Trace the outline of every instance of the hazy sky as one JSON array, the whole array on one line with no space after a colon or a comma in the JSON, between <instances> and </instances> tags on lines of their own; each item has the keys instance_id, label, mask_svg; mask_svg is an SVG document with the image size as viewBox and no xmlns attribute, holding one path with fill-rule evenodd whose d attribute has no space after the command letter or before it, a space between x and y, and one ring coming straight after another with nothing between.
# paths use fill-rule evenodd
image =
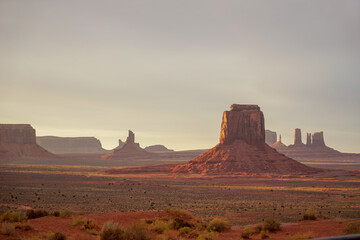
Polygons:
<instances>
[{"instance_id":1,"label":"hazy sky","mask_svg":"<svg viewBox=\"0 0 360 240\"><path fill-rule=\"evenodd\" d=\"M110 149L116 146L119 138L125 140L128 128L135 132L137 140L143 147L154 144L163 144L175 150L209 148L218 142L222 113L233 103L249 103L258 104L264 113L266 128L281 133L286 144L292 143L294 128L302 128L304 142L306 132L324 131L325 141L328 146L347 152L360 152L360 1L339 0L261 1L161 0L128 1L52 0L0 0L0 123L30 123L37 131L37 135L76 136L95 136L101 140L104 147Z\"/></svg>"}]
</instances>

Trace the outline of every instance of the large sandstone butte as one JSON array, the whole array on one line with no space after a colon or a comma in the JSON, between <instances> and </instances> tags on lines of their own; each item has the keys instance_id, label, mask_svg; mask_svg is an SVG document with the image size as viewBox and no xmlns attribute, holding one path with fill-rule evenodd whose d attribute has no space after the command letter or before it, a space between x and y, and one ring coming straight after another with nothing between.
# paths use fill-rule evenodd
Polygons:
<instances>
[{"instance_id":1,"label":"large sandstone butte","mask_svg":"<svg viewBox=\"0 0 360 240\"><path fill-rule=\"evenodd\" d=\"M56 154L79 153L88 153L93 154L91 153L103 154L108 152L107 150L103 149L100 141L94 137L68 137L46 136L39 136L41 137L36 137L36 141L40 146L49 151Z\"/></svg>"},{"instance_id":2,"label":"large sandstone butte","mask_svg":"<svg viewBox=\"0 0 360 240\"><path fill-rule=\"evenodd\" d=\"M269 130L265 130L265 143L269 145L274 144L276 141L277 143L277 133L273 131Z\"/></svg>"},{"instance_id":3,"label":"large sandstone butte","mask_svg":"<svg viewBox=\"0 0 360 240\"><path fill-rule=\"evenodd\" d=\"M0 159L25 158L56 158L57 156L49 152L36 144L36 138L35 129L29 124L0 124Z\"/></svg>"},{"instance_id":4,"label":"large sandstone butte","mask_svg":"<svg viewBox=\"0 0 360 240\"><path fill-rule=\"evenodd\" d=\"M148 152L140 147L139 143L135 143L135 134L130 130L129 129L129 134L125 143L125 144L114 149L109 153L101 157L104 159L125 160L131 159L138 158L144 159L153 157L156 155L153 153ZM120 140L119 143L120 145Z\"/></svg>"},{"instance_id":5,"label":"large sandstone butte","mask_svg":"<svg viewBox=\"0 0 360 240\"><path fill-rule=\"evenodd\" d=\"M284 174L301 173L308 174L322 171L304 165L279 153L265 143L264 116L258 105L241 105L233 104L230 111L224 111L220 136L220 143L203 154L185 164L176 166L172 171L178 173L222 174L253 173Z\"/></svg>"}]
</instances>

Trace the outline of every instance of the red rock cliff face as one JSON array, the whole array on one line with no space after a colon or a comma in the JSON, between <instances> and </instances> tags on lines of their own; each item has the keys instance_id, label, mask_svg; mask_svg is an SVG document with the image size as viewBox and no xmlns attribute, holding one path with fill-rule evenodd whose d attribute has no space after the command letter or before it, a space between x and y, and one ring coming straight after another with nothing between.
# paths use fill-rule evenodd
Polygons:
<instances>
[{"instance_id":1,"label":"red rock cliff face","mask_svg":"<svg viewBox=\"0 0 360 240\"><path fill-rule=\"evenodd\" d=\"M57 158L57 156L47 151L38 145L36 143L36 137L35 130L28 124L0 124L0 159L23 158Z\"/></svg>"},{"instance_id":2,"label":"red rock cliff face","mask_svg":"<svg viewBox=\"0 0 360 240\"><path fill-rule=\"evenodd\" d=\"M223 114L220 137L220 144L224 144L226 145L230 144L236 140L242 140L249 144L255 145L263 143L265 140L265 135L264 118L263 114L260 110L259 106L255 105L243 105L233 104L230 109L230 111L225 111Z\"/></svg>"},{"instance_id":3,"label":"red rock cliff face","mask_svg":"<svg viewBox=\"0 0 360 240\"><path fill-rule=\"evenodd\" d=\"M29 124L0 124L0 144L36 144L35 131Z\"/></svg>"}]
</instances>

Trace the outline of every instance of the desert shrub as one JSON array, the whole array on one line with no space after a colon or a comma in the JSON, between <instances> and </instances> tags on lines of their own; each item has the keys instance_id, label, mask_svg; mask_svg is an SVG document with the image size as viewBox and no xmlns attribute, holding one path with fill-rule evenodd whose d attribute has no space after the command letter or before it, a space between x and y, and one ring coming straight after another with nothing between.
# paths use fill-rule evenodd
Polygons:
<instances>
[{"instance_id":1,"label":"desert shrub","mask_svg":"<svg viewBox=\"0 0 360 240\"><path fill-rule=\"evenodd\" d=\"M263 225L259 224L255 226L253 230L255 234L256 233L260 233L262 230L262 226Z\"/></svg>"},{"instance_id":2,"label":"desert shrub","mask_svg":"<svg viewBox=\"0 0 360 240\"><path fill-rule=\"evenodd\" d=\"M21 225L17 225L16 224L15 229L19 229L25 231L30 231L32 229L31 225L27 224L19 224Z\"/></svg>"},{"instance_id":3,"label":"desert shrub","mask_svg":"<svg viewBox=\"0 0 360 240\"><path fill-rule=\"evenodd\" d=\"M292 236L290 236L286 239L289 240L298 240L309 239L313 238L313 233L311 232L307 232L305 233L298 233Z\"/></svg>"},{"instance_id":4,"label":"desert shrub","mask_svg":"<svg viewBox=\"0 0 360 240\"><path fill-rule=\"evenodd\" d=\"M166 212L178 218L187 219L191 219L193 217L191 213L186 211L174 208L165 208L165 212Z\"/></svg>"},{"instance_id":5,"label":"desert shrub","mask_svg":"<svg viewBox=\"0 0 360 240\"><path fill-rule=\"evenodd\" d=\"M280 230L280 225L281 225L280 221L274 218L266 218L264 221L263 226L263 230L266 230L270 232L275 232L279 230Z\"/></svg>"},{"instance_id":6,"label":"desert shrub","mask_svg":"<svg viewBox=\"0 0 360 240\"><path fill-rule=\"evenodd\" d=\"M213 232L205 232L201 234L200 234L197 239L198 240L216 240L217 238L217 233Z\"/></svg>"},{"instance_id":7,"label":"desert shrub","mask_svg":"<svg viewBox=\"0 0 360 240\"><path fill-rule=\"evenodd\" d=\"M144 224L138 223L136 224L134 224L129 228L125 230L125 236L124 240L128 240L126 239L133 240L150 240L151 238L149 235L149 234L148 230Z\"/></svg>"},{"instance_id":8,"label":"desert shrub","mask_svg":"<svg viewBox=\"0 0 360 240\"><path fill-rule=\"evenodd\" d=\"M59 211L55 211L50 215L56 216L54 217L59 217L60 216L60 212Z\"/></svg>"},{"instance_id":9,"label":"desert shrub","mask_svg":"<svg viewBox=\"0 0 360 240\"><path fill-rule=\"evenodd\" d=\"M20 222L27 219L26 215L22 212L18 211L14 212L10 211L8 211L4 213L0 216L0 222Z\"/></svg>"},{"instance_id":10,"label":"desert shrub","mask_svg":"<svg viewBox=\"0 0 360 240\"><path fill-rule=\"evenodd\" d=\"M351 222L346 225L342 230L344 234L353 234L360 233L360 221L358 222Z\"/></svg>"},{"instance_id":11,"label":"desert shrub","mask_svg":"<svg viewBox=\"0 0 360 240\"><path fill-rule=\"evenodd\" d=\"M309 210L308 208L304 214L303 213L302 220L316 220L317 217L316 216L315 210L311 208L309 208Z\"/></svg>"},{"instance_id":12,"label":"desert shrub","mask_svg":"<svg viewBox=\"0 0 360 240\"><path fill-rule=\"evenodd\" d=\"M177 230L181 228L186 227L192 228L194 225L189 222L186 221L180 218L176 218L172 220L169 226L170 226L171 229L175 229Z\"/></svg>"},{"instance_id":13,"label":"desert shrub","mask_svg":"<svg viewBox=\"0 0 360 240\"><path fill-rule=\"evenodd\" d=\"M105 228L107 229L103 229L100 235L100 239L103 240L123 240L124 238L124 231L122 229L118 228Z\"/></svg>"},{"instance_id":14,"label":"desert shrub","mask_svg":"<svg viewBox=\"0 0 360 240\"><path fill-rule=\"evenodd\" d=\"M156 220L152 223L151 228L154 232L155 232L159 234L161 234L165 231L169 229L169 227L167 223L161 220Z\"/></svg>"},{"instance_id":15,"label":"desert shrub","mask_svg":"<svg viewBox=\"0 0 360 240\"><path fill-rule=\"evenodd\" d=\"M184 236L188 235L191 231L191 228L189 227L182 227L184 228L180 228L179 231L180 235Z\"/></svg>"},{"instance_id":16,"label":"desert shrub","mask_svg":"<svg viewBox=\"0 0 360 240\"><path fill-rule=\"evenodd\" d=\"M213 218L209 223L207 226L207 231L212 232L222 232L230 229L230 225L227 221L217 218Z\"/></svg>"},{"instance_id":17,"label":"desert shrub","mask_svg":"<svg viewBox=\"0 0 360 240\"><path fill-rule=\"evenodd\" d=\"M260 235L261 239L265 239L265 238L269 237L269 231L267 230L261 230Z\"/></svg>"},{"instance_id":18,"label":"desert shrub","mask_svg":"<svg viewBox=\"0 0 360 240\"><path fill-rule=\"evenodd\" d=\"M68 209L64 209L60 211L59 215L61 218L65 218L70 217L75 214L74 212Z\"/></svg>"},{"instance_id":19,"label":"desert shrub","mask_svg":"<svg viewBox=\"0 0 360 240\"><path fill-rule=\"evenodd\" d=\"M47 211L43 210L36 210L30 209L32 210L27 210L26 213L27 218L29 219L33 219L42 217L47 216L49 215Z\"/></svg>"},{"instance_id":20,"label":"desert shrub","mask_svg":"<svg viewBox=\"0 0 360 240\"><path fill-rule=\"evenodd\" d=\"M249 239L251 237L249 236L255 233L254 228L250 226L246 226L242 232L241 235L241 237L245 239Z\"/></svg>"},{"instance_id":21,"label":"desert shrub","mask_svg":"<svg viewBox=\"0 0 360 240\"><path fill-rule=\"evenodd\" d=\"M3 223L1 229L1 233L5 235L11 235L15 229L15 226L13 224L9 223Z\"/></svg>"},{"instance_id":22,"label":"desert shrub","mask_svg":"<svg viewBox=\"0 0 360 240\"><path fill-rule=\"evenodd\" d=\"M109 229L117 229L118 227L118 223L112 221L108 221L104 223L102 229L102 231Z\"/></svg>"},{"instance_id":23,"label":"desert shrub","mask_svg":"<svg viewBox=\"0 0 360 240\"><path fill-rule=\"evenodd\" d=\"M96 222L97 221L95 221L91 219L86 219L86 221L84 221L82 228L84 230L98 230L99 228L99 227Z\"/></svg>"},{"instance_id":24,"label":"desert shrub","mask_svg":"<svg viewBox=\"0 0 360 240\"><path fill-rule=\"evenodd\" d=\"M72 221L72 226L74 226L83 225L85 221L85 219L81 217L75 217L77 218L73 218Z\"/></svg>"},{"instance_id":25,"label":"desert shrub","mask_svg":"<svg viewBox=\"0 0 360 240\"><path fill-rule=\"evenodd\" d=\"M48 240L66 240L66 237L63 233L58 232L51 234L48 238Z\"/></svg>"}]
</instances>

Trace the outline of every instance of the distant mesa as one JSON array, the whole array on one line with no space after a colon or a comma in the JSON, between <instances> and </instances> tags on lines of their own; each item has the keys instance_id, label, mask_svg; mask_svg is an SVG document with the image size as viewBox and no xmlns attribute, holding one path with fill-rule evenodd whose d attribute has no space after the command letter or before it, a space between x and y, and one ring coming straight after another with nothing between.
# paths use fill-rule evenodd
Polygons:
<instances>
[{"instance_id":1,"label":"distant mesa","mask_svg":"<svg viewBox=\"0 0 360 240\"><path fill-rule=\"evenodd\" d=\"M164 145L150 145L152 146L148 146L144 148L146 151L151 152L169 152L174 151L174 150L166 148Z\"/></svg>"},{"instance_id":2,"label":"distant mesa","mask_svg":"<svg viewBox=\"0 0 360 240\"><path fill-rule=\"evenodd\" d=\"M217 174L259 173L272 174L311 173L319 172L320 170L306 166L277 152L276 150L265 144L265 139L264 116L258 105L243 105L233 104L230 108L230 110L223 113L220 136L220 143L200 156L192 160L185 164L179 165L173 168L172 172L179 173Z\"/></svg>"},{"instance_id":3,"label":"distant mesa","mask_svg":"<svg viewBox=\"0 0 360 240\"><path fill-rule=\"evenodd\" d=\"M57 154L81 153L94 154L104 154L110 151L103 149L100 140L94 137L68 137L46 136L40 136L35 138L39 145L50 152Z\"/></svg>"},{"instance_id":4,"label":"distant mesa","mask_svg":"<svg viewBox=\"0 0 360 240\"><path fill-rule=\"evenodd\" d=\"M49 152L40 146L36 142L36 133L34 128L29 124L0 124L0 159L28 158L49 158L47 159L55 158L59 157Z\"/></svg>"},{"instance_id":5,"label":"distant mesa","mask_svg":"<svg viewBox=\"0 0 360 240\"><path fill-rule=\"evenodd\" d=\"M269 145L274 144L277 140L277 133L273 131L269 130L265 130L265 143Z\"/></svg>"},{"instance_id":6,"label":"distant mesa","mask_svg":"<svg viewBox=\"0 0 360 240\"><path fill-rule=\"evenodd\" d=\"M301 129L297 128L294 134L294 144L288 146L288 147L275 143L270 146L289 157L301 160L308 159L319 159L342 158L353 158L360 159L360 155L358 154L342 153L330 147L326 146L324 139L324 134L322 131L313 133L314 134L308 133L306 135L306 144L302 144L301 133Z\"/></svg>"},{"instance_id":7,"label":"distant mesa","mask_svg":"<svg viewBox=\"0 0 360 240\"><path fill-rule=\"evenodd\" d=\"M130 158L140 158L142 159L151 158L157 155L155 153L151 153L145 150L140 147L139 143L135 143L135 135L130 129L129 132L126 142L121 146L119 146L109 153L100 158L107 159L122 160L126 160Z\"/></svg>"}]
</instances>

